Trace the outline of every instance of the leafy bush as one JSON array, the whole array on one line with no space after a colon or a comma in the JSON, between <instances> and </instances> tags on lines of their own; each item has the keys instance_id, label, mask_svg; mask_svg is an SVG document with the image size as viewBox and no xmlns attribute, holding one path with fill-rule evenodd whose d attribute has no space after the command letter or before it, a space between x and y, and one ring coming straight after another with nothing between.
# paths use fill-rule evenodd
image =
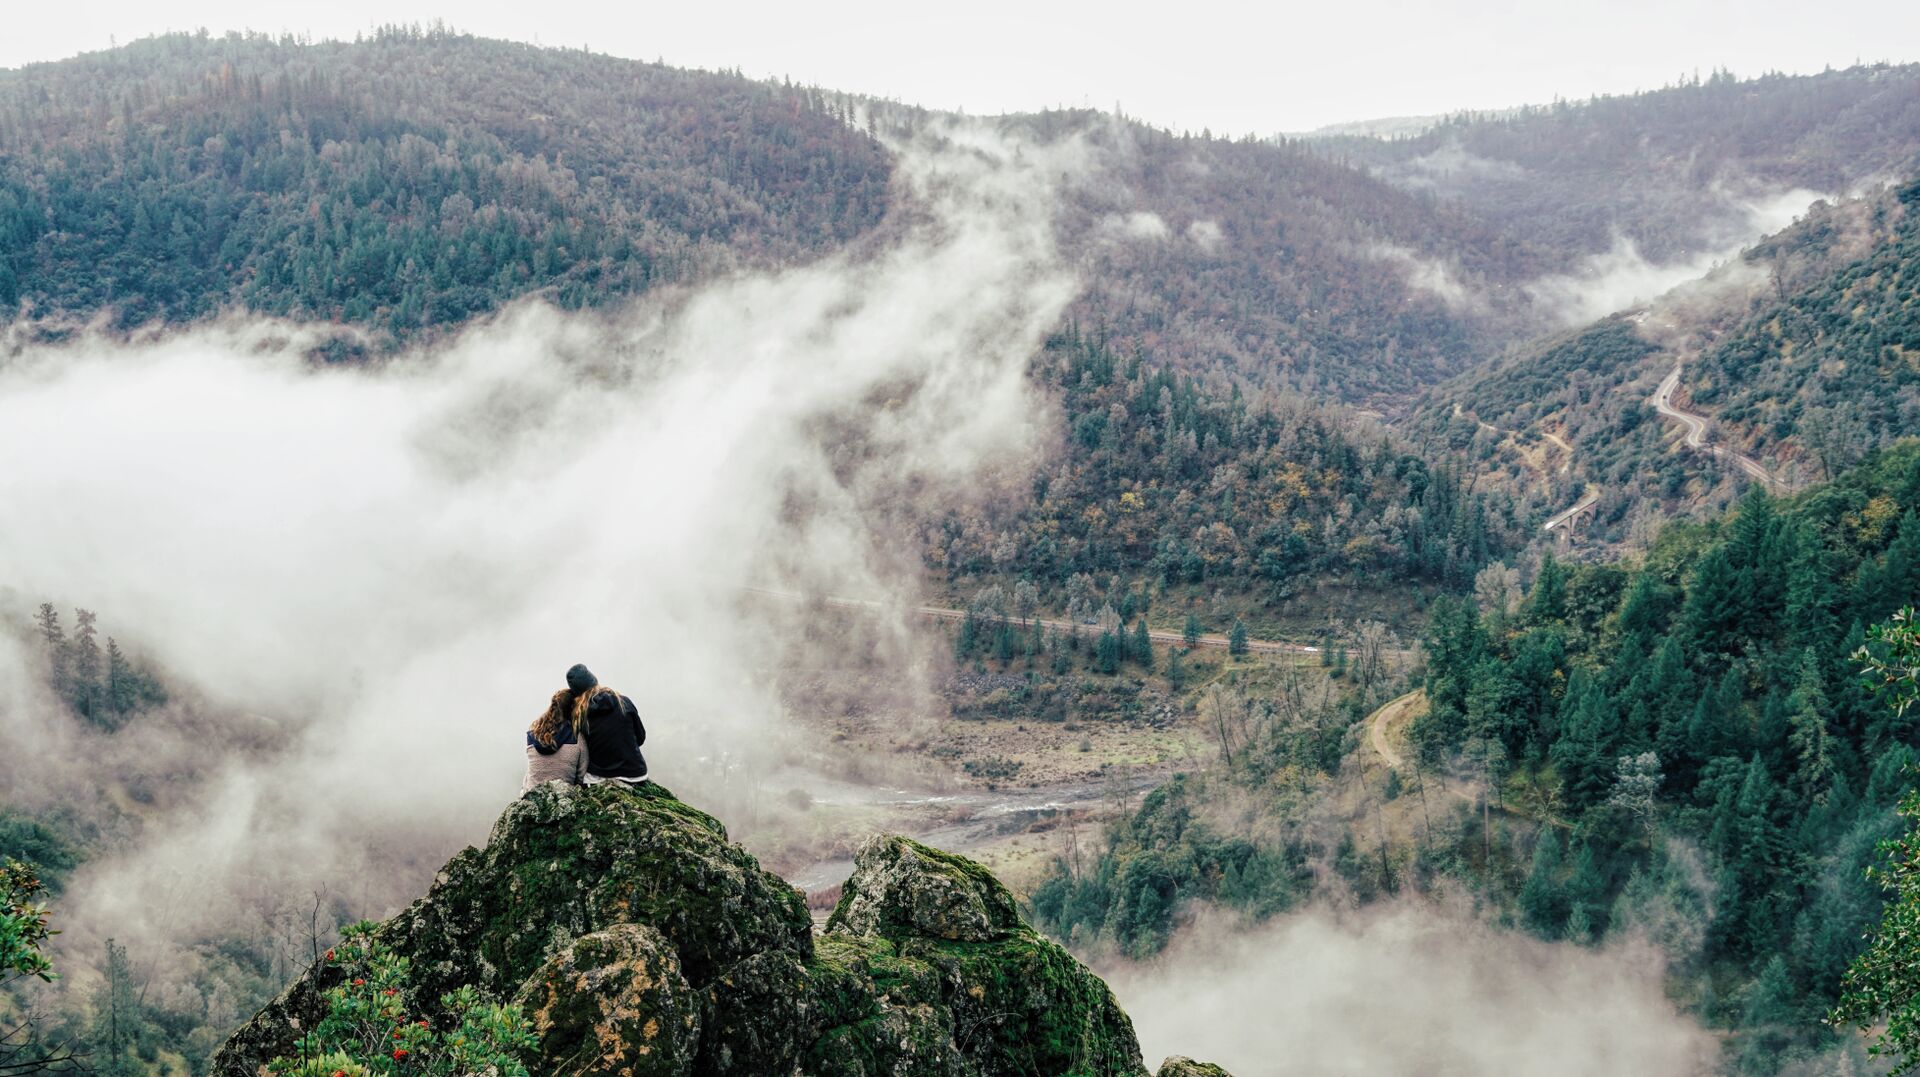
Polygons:
<instances>
[{"instance_id":1,"label":"leafy bush","mask_svg":"<svg viewBox=\"0 0 1920 1077\"><path fill-rule=\"evenodd\" d=\"M53 979L50 960L40 951L41 944L54 933L49 929L47 908L36 900L42 888L35 871L28 865L10 858L0 864L0 983L24 975L48 981Z\"/></svg>"},{"instance_id":2,"label":"leafy bush","mask_svg":"<svg viewBox=\"0 0 1920 1077\"><path fill-rule=\"evenodd\" d=\"M409 959L396 955L372 937L373 923L361 922L346 927L341 943L326 952L325 962L338 972L342 982L325 992L327 1013L314 1030L299 1041L297 1055L274 1060L270 1072L287 1077L447 1077L484 1074L493 1077L528 1077L522 1057L536 1045L531 1023L516 1005L492 1002L469 985L448 993L439 999L443 1018L437 1023L408 1005Z\"/></svg>"}]
</instances>

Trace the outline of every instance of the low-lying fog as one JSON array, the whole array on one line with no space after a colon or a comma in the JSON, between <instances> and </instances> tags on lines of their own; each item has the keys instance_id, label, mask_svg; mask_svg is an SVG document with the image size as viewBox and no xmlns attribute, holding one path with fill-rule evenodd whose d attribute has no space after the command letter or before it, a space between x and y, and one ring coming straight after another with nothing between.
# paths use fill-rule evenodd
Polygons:
<instances>
[{"instance_id":1,"label":"low-lying fog","mask_svg":"<svg viewBox=\"0 0 1920 1077\"><path fill-rule=\"evenodd\" d=\"M1545 942L1482 925L1464 914L1403 901L1349 914L1318 907L1248 930L1208 921L1184 932L1160 959L1145 965L1104 970L1135 1025L1149 1067L1169 1055L1184 1054L1224 1066L1238 1077L1352 1075L1374 1077L1477 1077L1489 1074L1576 1077L1682 1077L1711 1071L1718 1043L1663 995L1660 955L1646 946L1589 948Z\"/></svg>"}]
</instances>

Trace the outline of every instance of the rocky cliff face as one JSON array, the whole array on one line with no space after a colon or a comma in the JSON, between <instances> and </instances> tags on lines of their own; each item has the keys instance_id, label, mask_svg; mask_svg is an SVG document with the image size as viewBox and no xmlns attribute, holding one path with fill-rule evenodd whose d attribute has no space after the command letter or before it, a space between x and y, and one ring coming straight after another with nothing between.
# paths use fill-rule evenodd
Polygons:
<instances>
[{"instance_id":1,"label":"rocky cliff face","mask_svg":"<svg viewBox=\"0 0 1920 1077\"><path fill-rule=\"evenodd\" d=\"M1146 1077L1131 1025L1102 981L1022 921L1008 891L979 865L899 837L876 837L864 847L824 935L816 938L800 894L727 839L722 825L658 787L566 787L555 784L531 792L505 810L484 850L468 849L448 863L425 898L379 928L378 939L412 962L411 1003L419 1013L452 988L467 985L522 1004L540 1036L535 1074L633 1076L1006 1077L1034 1075ZM228 1041L213 1061L216 1077L255 1077L315 1019L329 969L316 965ZM1169 1067L1163 1075L1218 1071Z\"/></svg>"}]
</instances>

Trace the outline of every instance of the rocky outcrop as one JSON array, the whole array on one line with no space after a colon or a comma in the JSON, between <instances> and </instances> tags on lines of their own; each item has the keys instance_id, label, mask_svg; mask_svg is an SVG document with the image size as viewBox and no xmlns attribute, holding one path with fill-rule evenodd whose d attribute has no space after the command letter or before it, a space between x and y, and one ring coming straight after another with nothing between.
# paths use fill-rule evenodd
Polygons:
<instances>
[{"instance_id":1,"label":"rocky outcrop","mask_svg":"<svg viewBox=\"0 0 1920 1077\"><path fill-rule=\"evenodd\" d=\"M1182 1056L1173 1056L1165 1059L1155 1077L1232 1077L1227 1071L1214 1064L1198 1062Z\"/></svg>"},{"instance_id":2,"label":"rocky outcrop","mask_svg":"<svg viewBox=\"0 0 1920 1077\"><path fill-rule=\"evenodd\" d=\"M515 999L532 1021L539 1041L538 1053L552 1072L572 1074L600 1073L647 1077L671 1077L691 1070L700 1039L701 1001L682 975L677 954L663 935L644 925L624 924L579 937L539 968L521 988Z\"/></svg>"},{"instance_id":3,"label":"rocky outcrop","mask_svg":"<svg viewBox=\"0 0 1920 1077\"><path fill-rule=\"evenodd\" d=\"M871 839L857 854L854 872L816 950L815 967L823 973L840 1018L817 1046L872 1062L855 1070L832 1070L821 1056L808 1072L966 1074L1146 1074L1131 1025L1107 986L1064 950L1021 921L1010 893L981 866L899 836Z\"/></svg>"},{"instance_id":4,"label":"rocky outcrop","mask_svg":"<svg viewBox=\"0 0 1920 1077\"><path fill-rule=\"evenodd\" d=\"M1018 934L1023 927L1012 897L999 882L977 864L897 836L877 836L866 843L856 856L856 871L829 921L828 932L888 937L917 936L955 941L988 942Z\"/></svg>"},{"instance_id":5,"label":"rocky outcrop","mask_svg":"<svg viewBox=\"0 0 1920 1077\"><path fill-rule=\"evenodd\" d=\"M1102 980L1021 920L1011 894L979 865L899 837L876 838L864 846L825 934L816 940L800 894L726 839L722 825L656 786L554 786L532 790L503 813L484 849L468 849L448 864L425 897L377 930L376 938L411 961L410 1012L430 1013L441 994L466 984L523 1006L540 1038L534 1074L633 1076L1004 1077L1057 1074L1078 1077L1147 1077L1129 1021ZM230 1039L213 1061L216 1077L258 1077L267 1061L291 1050L300 1027L311 1027L330 970L323 964L311 970Z\"/></svg>"}]
</instances>

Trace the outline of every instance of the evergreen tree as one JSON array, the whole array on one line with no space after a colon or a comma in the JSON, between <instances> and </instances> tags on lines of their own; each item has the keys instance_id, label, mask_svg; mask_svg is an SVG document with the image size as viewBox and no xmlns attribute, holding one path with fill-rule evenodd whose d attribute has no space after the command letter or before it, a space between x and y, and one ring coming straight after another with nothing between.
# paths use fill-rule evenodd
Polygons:
<instances>
[{"instance_id":1,"label":"evergreen tree","mask_svg":"<svg viewBox=\"0 0 1920 1077\"><path fill-rule=\"evenodd\" d=\"M1235 656L1245 656L1248 652L1249 646L1248 631L1245 624L1237 618L1233 623L1229 636L1229 654Z\"/></svg>"},{"instance_id":2,"label":"evergreen tree","mask_svg":"<svg viewBox=\"0 0 1920 1077\"><path fill-rule=\"evenodd\" d=\"M1169 651L1165 673L1169 685L1172 691L1177 693L1184 689L1187 676L1187 670L1182 650L1176 648Z\"/></svg>"},{"instance_id":3,"label":"evergreen tree","mask_svg":"<svg viewBox=\"0 0 1920 1077\"><path fill-rule=\"evenodd\" d=\"M1562 710L1561 731L1551 750L1552 759L1561 776L1564 793L1568 804L1578 809L1585 809L1603 801L1612 787L1616 769L1612 741L1613 723L1605 690L1581 669L1570 683Z\"/></svg>"},{"instance_id":4,"label":"evergreen tree","mask_svg":"<svg viewBox=\"0 0 1920 1077\"><path fill-rule=\"evenodd\" d=\"M1148 673L1154 669L1154 657L1151 639L1145 616L1137 618L1132 639L1132 659L1140 664Z\"/></svg>"},{"instance_id":5,"label":"evergreen tree","mask_svg":"<svg viewBox=\"0 0 1920 1077\"><path fill-rule=\"evenodd\" d=\"M1748 611L1742 582L1721 545L1715 545L1701 558L1690 579L1681 619L1685 648L1703 668L1715 668L1741 649L1738 644Z\"/></svg>"},{"instance_id":6,"label":"evergreen tree","mask_svg":"<svg viewBox=\"0 0 1920 1077\"><path fill-rule=\"evenodd\" d=\"M1203 627L1196 614L1188 613L1183 626L1182 636L1184 644L1189 648L1196 646L1203 633Z\"/></svg>"},{"instance_id":7,"label":"evergreen tree","mask_svg":"<svg viewBox=\"0 0 1920 1077\"><path fill-rule=\"evenodd\" d=\"M1833 741L1829 728L1830 714L1817 657L1811 648L1802 652L1798 680L1791 702L1791 730L1788 741L1794 762L1794 791L1807 803L1824 808L1831 794L1836 770Z\"/></svg>"},{"instance_id":8,"label":"evergreen tree","mask_svg":"<svg viewBox=\"0 0 1920 1077\"><path fill-rule=\"evenodd\" d=\"M49 681L55 692L63 697L68 695L70 688L70 650L57 611L51 603L41 603L36 614L36 624L42 638L49 665Z\"/></svg>"},{"instance_id":9,"label":"evergreen tree","mask_svg":"<svg viewBox=\"0 0 1920 1077\"><path fill-rule=\"evenodd\" d=\"M106 701L108 708L117 716L124 715L133 709L137 688L132 670L124 654L113 637L109 637L106 653L107 660Z\"/></svg>"},{"instance_id":10,"label":"evergreen tree","mask_svg":"<svg viewBox=\"0 0 1920 1077\"><path fill-rule=\"evenodd\" d=\"M1536 841L1531 870L1521 892L1520 903L1523 920L1530 929L1545 938L1557 938L1567 918L1567 904L1560 880L1562 853L1562 844L1557 828L1547 826Z\"/></svg>"},{"instance_id":11,"label":"evergreen tree","mask_svg":"<svg viewBox=\"0 0 1920 1077\"><path fill-rule=\"evenodd\" d=\"M1593 941L1606 930L1606 879L1599 866L1590 841L1582 841L1575 850L1574 864L1566 889L1568 912L1566 937L1573 941L1583 943Z\"/></svg>"},{"instance_id":12,"label":"evergreen tree","mask_svg":"<svg viewBox=\"0 0 1920 1077\"><path fill-rule=\"evenodd\" d=\"M73 655L71 663L72 684L71 691L75 709L84 717L97 723L106 721L100 705L101 689L101 654L97 641L96 614L84 609L76 609L76 630L72 647Z\"/></svg>"},{"instance_id":13,"label":"evergreen tree","mask_svg":"<svg viewBox=\"0 0 1920 1077\"><path fill-rule=\"evenodd\" d=\"M1556 560L1550 550L1543 555L1542 562L1529 595L1529 619L1536 624L1565 620L1567 612L1567 591L1568 577L1567 570Z\"/></svg>"},{"instance_id":14,"label":"evergreen tree","mask_svg":"<svg viewBox=\"0 0 1920 1077\"><path fill-rule=\"evenodd\" d=\"M144 1025L125 948L108 938L102 983L95 993L93 1003L94 1013L90 1036L94 1048L90 1062L94 1072L105 1077L134 1077L145 1072L137 1053L143 1039Z\"/></svg>"}]
</instances>

